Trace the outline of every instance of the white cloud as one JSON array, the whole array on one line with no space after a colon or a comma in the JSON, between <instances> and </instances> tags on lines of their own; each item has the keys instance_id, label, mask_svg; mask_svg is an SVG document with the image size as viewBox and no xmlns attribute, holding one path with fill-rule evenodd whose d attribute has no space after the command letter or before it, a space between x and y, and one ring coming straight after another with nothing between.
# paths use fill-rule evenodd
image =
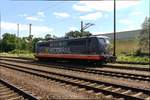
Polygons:
<instances>
[{"instance_id":1,"label":"white cloud","mask_svg":"<svg viewBox=\"0 0 150 100\"><path fill-rule=\"evenodd\" d=\"M128 19L121 19L120 18L119 23L126 25L134 24L132 23L134 22Z\"/></svg>"},{"instance_id":2,"label":"white cloud","mask_svg":"<svg viewBox=\"0 0 150 100\"><path fill-rule=\"evenodd\" d=\"M21 14L18 16L25 18L26 20L35 21L43 21L43 19L41 18L45 17L45 16L44 12L39 11L38 13L37 11L37 14L33 16L30 16L26 14Z\"/></svg>"},{"instance_id":3,"label":"white cloud","mask_svg":"<svg viewBox=\"0 0 150 100\"><path fill-rule=\"evenodd\" d=\"M102 17L102 13L101 12L97 12L95 13L91 13L84 16L80 16L80 19L85 20L96 20Z\"/></svg>"},{"instance_id":4,"label":"white cloud","mask_svg":"<svg viewBox=\"0 0 150 100\"><path fill-rule=\"evenodd\" d=\"M27 15L26 20L36 21L40 20L38 17L34 16L28 16Z\"/></svg>"},{"instance_id":5,"label":"white cloud","mask_svg":"<svg viewBox=\"0 0 150 100\"><path fill-rule=\"evenodd\" d=\"M104 18L108 18L110 16L108 14L104 14Z\"/></svg>"},{"instance_id":6,"label":"white cloud","mask_svg":"<svg viewBox=\"0 0 150 100\"><path fill-rule=\"evenodd\" d=\"M108 0L110 1L80 1L77 3L73 5L73 9L77 10L75 11L84 12L99 11L108 11L106 12L111 11L113 11L113 3L114 5L113 0ZM119 0L121 1L117 1L116 4L116 8L119 9L131 7L136 5L140 3L140 0L133 0L131 1L127 0L129 1L122 0L124 1Z\"/></svg>"},{"instance_id":7,"label":"white cloud","mask_svg":"<svg viewBox=\"0 0 150 100\"><path fill-rule=\"evenodd\" d=\"M93 10L91 8L85 5L81 5L84 3L80 2L78 3L73 5L73 8L78 11L83 12L91 12Z\"/></svg>"},{"instance_id":8,"label":"white cloud","mask_svg":"<svg viewBox=\"0 0 150 100\"><path fill-rule=\"evenodd\" d=\"M69 26L69 31L73 31L78 30L78 28L73 26L71 26L70 28Z\"/></svg>"},{"instance_id":9,"label":"white cloud","mask_svg":"<svg viewBox=\"0 0 150 100\"><path fill-rule=\"evenodd\" d=\"M5 30L13 30L13 31L17 30L17 23L13 23L7 22L2 21L1 24L1 28Z\"/></svg>"},{"instance_id":10,"label":"white cloud","mask_svg":"<svg viewBox=\"0 0 150 100\"><path fill-rule=\"evenodd\" d=\"M39 37L39 36L43 37L43 34L46 34L54 31L54 29L52 28L50 28L46 26L41 26L35 25L37 26L32 25L32 26L31 30L32 28L32 33L35 37ZM9 31L13 31L11 32L17 31L17 23L7 22L2 21L1 23L2 27L2 29L6 31L6 32ZM23 36L25 35L23 33L28 33L29 31L29 25L23 24L19 24L20 35ZM27 35L29 34L25 34Z\"/></svg>"},{"instance_id":11,"label":"white cloud","mask_svg":"<svg viewBox=\"0 0 150 100\"><path fill-rule=\"evenodd\" d=\"M11 23L3 22L2 20L1 24L1 28L7 30L15 30L17 26L17 23Z\"/></svg>"},{"instance_id":12,"label":"white cloud","mask_svg":"<svg viewBox=\"0 0 150 100\"><path fill-rule=\"evenodd\" d=\"M26 17L28 15L26 14L19 14L20 17Z\"/></svg>"},{"instance_id":13,"label":"white cloud","mask_svg":"<svg viewBox=\"0 0 150 100\"><path fill-rule=\"evenodd\" d=\"M141 29L141 26L139 25L135 25L135 22L133 20L125 19L120 19L118 22L122 24L125 28L121 30L118 31L120 31L133 30Z\"/></svg>"},{"instance_id":14,"label":"white cloud","mask_svg":"<svg viewBox=\"0 0 150 100\"><path fill-rule=\"evenodd\" d=\"M37 15L40 17L45 17L45 16L44 12L39 11L38 13L37 11Z\"/></svg>"},{"instance_id":15,"label":"white cloud","mask_svg":"<svg viewBox=\"0 0 150 100\"><path fill-rule=\"evenodd\" d=\"M143 14L143 12L138 11L130 13L130 16L142 16Z\"/></svg>"},{"instance_id":16,"label":"white cloud","mask_svg":"<svg viewBox=\"0 0 150 100\"><path fill-rule=\"evenodd\" d=\"M57 17L67 18L71 16L67 13L65 12L54 12L53 14Z\"/></svg>"},{"instance_id":17,"label":"white cloud","mask_svg":"<svg viewBox=\"0 0 150 100\"><path fill-rule=\"evenodd\" d=\"M43 34L45 34L53 32L55 30L52 28L50 28L46 26L33 26L32 29L32 34L34 34L34 36L39 37L41 34L42 36L43 38Z\"/></svg>"}]
</instances>

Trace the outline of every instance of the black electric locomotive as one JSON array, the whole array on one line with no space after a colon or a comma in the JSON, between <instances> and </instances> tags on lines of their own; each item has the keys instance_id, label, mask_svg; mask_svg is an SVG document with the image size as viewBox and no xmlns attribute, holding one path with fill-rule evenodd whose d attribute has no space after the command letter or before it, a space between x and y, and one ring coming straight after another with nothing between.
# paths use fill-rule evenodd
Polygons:
<instances>
[{"instance_id":1,"label":"black electric locomotive","mask_svg":"<svg viewBox=\"0 0 150 100\"><path fill-rule=\"evenodd\" d=\"M79 60L95 62L115 62L116 58L117 57L112 56L112 54L110 54L110 42L108 37L104 36L88 36L90 37L85 37L69 39L67 38L53 39L46 41L41 41L36 44L36 52L35 57L39 59L50 59L48 60L55 59L72 60Z\"/></svg>"}]
</instances>

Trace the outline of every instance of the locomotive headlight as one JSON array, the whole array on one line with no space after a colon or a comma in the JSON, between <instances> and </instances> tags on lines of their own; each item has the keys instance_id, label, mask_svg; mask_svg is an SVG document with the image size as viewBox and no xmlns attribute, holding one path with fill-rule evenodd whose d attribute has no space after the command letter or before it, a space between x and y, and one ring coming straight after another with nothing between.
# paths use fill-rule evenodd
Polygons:
<instances>
[{"instance_id":1,"label":"locomotive headlight","mask_svg":"<svg viewBox=\"0 0 150 100\"><path fill-rule=\"evenodd\" d=\"M107 45L111 43L110 42L107 38L106 40L106 43Z\"/></svg>"}]
</instances>

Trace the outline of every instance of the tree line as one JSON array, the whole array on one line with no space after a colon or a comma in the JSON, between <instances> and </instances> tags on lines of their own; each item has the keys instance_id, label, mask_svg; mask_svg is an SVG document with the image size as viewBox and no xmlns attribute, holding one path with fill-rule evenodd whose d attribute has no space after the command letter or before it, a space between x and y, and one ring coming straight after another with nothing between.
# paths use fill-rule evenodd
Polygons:
<instances>
[{"instance_id":1,"label":"tree line","mask_svg":"<svg viewBox=\"0 0 150 100\"><path fill-rule=\"evenodd\" d=\"M35 52L35 47L37 42L41 40L41 41L45 41L50 39L57 38L59 38L54 35L53 36L50 34L46 34L44 38L36 38L36 37L31 39L31 42L29 37L18 37L14 34L9 33L5 33L2 35L2 39L0 41L0 52L13 52L15 53L19 51L29 52L32 53L30 52ZM76 38L84 36L88 36L93 35L89 32L87 31L80 33L82 32L76 31L71 31L66 33L65 32L65 37L68 38Z\"/></svg>"}]
</instances>

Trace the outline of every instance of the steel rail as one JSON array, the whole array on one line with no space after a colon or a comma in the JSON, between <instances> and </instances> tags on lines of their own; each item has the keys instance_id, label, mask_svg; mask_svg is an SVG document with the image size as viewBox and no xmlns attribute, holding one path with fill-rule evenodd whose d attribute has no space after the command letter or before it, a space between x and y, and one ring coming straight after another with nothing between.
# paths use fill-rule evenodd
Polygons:
<instances>
[{"instance_id":1,"label":"steel rail","mask_svg":"<svg viewBox=\"0 0 150 100\"><path fill-rule=\"evenodd\" d=\"M142 75L129 73L120 72L110 71L103 70L99 69L99 70L87 68L77 67L68 67L70 65L67 65L67 67L62 67L64 65L58 65L60 66L55 65L57 66L52 66L41 64L42 66L51 67L57 68L60 69L65 69L75 71L77 71L89 73L102 75L111 76L124 78L128 78L136 80L147 81L149 81L150 83L150 76L146 75Z\"/></svg>"},{"instance_id":2,"label":"steel rail","mask_svg":"<svg viewBox=\"0 0 150 100\"><path fill-rule=\"evenodd\" d=\"M123 64L132 64L145 65L150 65L150 63L142 62L134 62L120 61L116 61L116 63ZM35 60L35 58L31 58L23 57L16 57L4 56L0 56L0 58L11 58L20 59L31 60Z\"/></svg>"},{"instance_id":3,"label":"steel rail","mask_svg":"<svg viewBox=\"0 0 150 100\"><path fill-rule=\"evenodd\" d=\"M4 84L6 86L10 89L14 91L21 96L22 96L26 99L31 100L38 100L38 98L30 94L25 91L24 91L21 89L20 89L14 85L9 83L6 81L2 79L0 79L0 83Z\"/></svg>"},{"instance_id":4,"label":"steel rail","mask_svg":"<svg viewBox=\"0 0 150 100\"><path fill-rule=\"evenodd\" d=\"M146 63L142 62L132 62L122 61L118 61L115 63L124 64L135 64L146 65L150 65L150 63L146 62L148 63L144 62Z\"/></svg>"},{"instance_id":5,"label":"steel rail","mask_svg":"<svg viewBox=\"0 0 150 100\"><path fill-rule=\"evenodd\" d=\"M88 85L84 85L80 83L76 82L69 81L66 79L59 78L57 77L53 77L53 75L61 76L73 79L83 80L87 82L95 83L100 84L105 84L107 86L111 86L124 89L127 90L131 90L135 92L143 92L145 94L149 95L150 91L150 90L144 89L135 88L123 85L119 85L111 83L104 82L90 79L83 78L74 76L66 75L58 73L57 73L46 71L30 68L23 67L25 68L22 67L24 66L20 66L20 68L14 68L18 66L14 65L12 66L14 67L9 67L13 65L11 65L7 64L9 65L0 64L1 66L9 68L20 71L34 75L42 77L49 79L55 80L58 81L69 84L78 86L84 88L86 88L88 90L94 90L94 92L101 92L107 95L109 94L110 96L110 94L116 97L122 97L126 99L127 100L131 99L132 100L143 100L143 98L137 97L132 96L120 93L114 92L107 90L102 89L95 87L90 86ZM47 75L43 74L40 74L40 72L47 73L47 74L51 74L52 76ZM27 70L24 70L25 69ZM35 72L36 71L38 72Z\"/></svg>"},{"instance_id":6,"label":"steel rail","mask_svg":"<svg viewBox=\"0 0 150 100\"><path fill-rule=\"evenodd\" d=\"M67 70L65 69L69 70L82 72L95 74L109 76L117 77L122 78L126 78L134 80L146 81L150 82L150 76L145 75L141 75L129 73L119 72L109 71L98 69L100 70L92 69L77 67L68 67L70 65L66 65L68 66L66 67L62 67L62 65L58 66L54 65L56 66L51 66L43 64L40 64L40 65L48 67L51 67L59 69L63 69ZM36 64L35 64L33 65L38 65ZM3 63L2 61L1 63ZM24 63L23 61L22 63Z\"/></svg>"}]
</instances>

